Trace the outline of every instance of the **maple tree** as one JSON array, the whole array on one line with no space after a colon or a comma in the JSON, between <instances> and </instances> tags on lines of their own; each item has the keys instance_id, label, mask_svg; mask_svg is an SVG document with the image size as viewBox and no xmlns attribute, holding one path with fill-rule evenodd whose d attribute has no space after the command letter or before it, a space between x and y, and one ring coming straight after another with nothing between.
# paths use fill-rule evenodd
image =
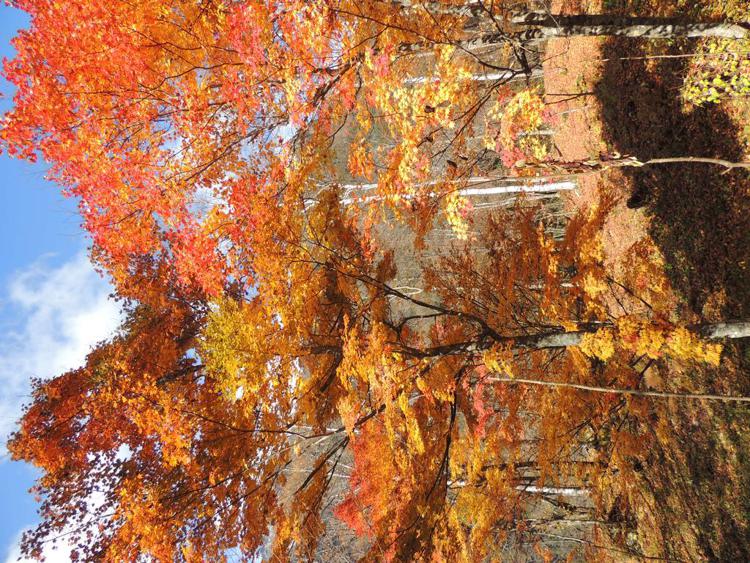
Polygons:
<instances>
[{"instance_id":1,"label":"maple tree","mask_svg":"<svg viewBox=\"0 0 750 563\"><path fill-rule=\"evenodd\" d=\"M389 2L347 3L312 2L178 3L167 6L159 1L108 6L85 2L66 4L33 1L16 3L31 15L33 29L14 40L19 56L6 64L5 75L18 86L14 109L5 118L2 135L8 151L33 159L37 154L53 164L49 175L80 199L82 215L96 245L100 262L117 280L127 276L132 256L158 255L169 261L182 283L197 284L212 295L219 293L225 279L253 280L244 233L259 224L275 221L267 203L272 199L278 207L298 205L302 195L314 191L312 184L325 179L329 140L350 113L362 124L358 142L371 127L373 113L384 113L383 126L399 141L384 157L381 165L394 172L379 179L380 194L397 199L412 195L413 185L428 177L430 166L420 139L455 125L454 115L465 114L479 94L468 96L461 108L444 102L469 92L467 75L451 59L450 45L460 37L461 25L451 25L458 16L403 9ZM433 80L400 85L426 46L440 50L443 63ZM367 174L365 147L361 165L353 152L353 168ZM509 76L522 73L508 68Z\"/></svg>"},{"instance_id":2,"label":"maple tree","mask_svg":"<svg viewBox=\"0 0 750 563\"><path fill-rule=\"evenodd\" d=\"M18 87L12 111L4 118L2 137L8 151L29 158L40 156L53 165L49 175L78 198L87 229L92 233L99 262L118 279L127 276L131 257L147 254L164 256L183 283L196 283L215 296L228 278L251 281L253 273L242 233L261 223L275 221L267 202L293 206L301 196L315 191L311 183L330 181L331 141L346 122L354 129L350 161L353 174L369 177L377 172L377 195L399 208L437 199L457 210L464 205L456 196L476 176L486 172L484 147L470 147L469 132L483 125L480 115L502 85L532 72L522 37L512 30L510 8L501 3L367 1L347 2L270 0L237 3L184 1L105 5L81 0L69 3L21 0L14 4L29 13L32 27L13 40L19 54L5 65L5 76ZM373 128L386 133L391 146L373 138ZM534 14L527 23L545 24ZM489 52L469 48L491 45Z\"/></svg>"},{"instance_id":3,"label":"maple tree","mask_svg":"<svg viewBox=\"0 0 750 563\"><path fill-rule=\"evenodd\" d=\"M278 230L272 251L277 269L253 296L228 294L212 310L153 280L154 302L134 305L120 335L91 353L85 367L36 386L35 398L10 446L14 455L43 467L44 523L26 546L34 554L48 534L78 525L81 558L132 559L145 552L161 560L215 558L234 547L249 557L271 541L276 555L312 559L324 527L321 515L332 476L348 448L355 461L349 489L335 513L370 540L372 556L402 560L416 557L473 560L489 555L500 540L524 520L524 507L540 495L530 483L549 487L572 474L583 484L608 477L609 464L575 458L576 438L587 422L608 433L608 418L624 404L616 394L593 398L575 389L546 390L505 385L499 375L553 381L563 373L566 381L606 381L608 386L629 387L637 382L641 362L670 357L675 361L719 363L721 346L701 340L697 332L670 323L669 308L659 302L665 280L652 274L653 262L644 261L632 274L641 281L638 297L620 291L629 313L612 318L604 297L609 280L596 260L599 212L573 222L564 241L554 241L534 219L533 208L491 220L486 260L460 250L424 272L433 296L422 299L404 294L391 283L396 273L392 253L374 253L334 194L328 191L298 229ZM303 481L286 491L289 467L301 453L322 440ZM89 499L97 490L107 495L93 516ZM143 269L143 281L160 277L154 267ZM603 447L593 458L610 459L614 453ZM653 309L637 304L649 298Z\"/></svg>"},{"instance_id":4,"label":"maple tree","mask_svg":"<svg viewBox=\"0 0 750 563\"><path fill-rule=\"evenodd\" d=\"M335 515L368 540L370 559L482 560L513 533L532 542L536 536L525 515L529 504L556 496L555 486L582 489L610 480L636 439L617 426L618 418L644 407L615 393L592 394L565 384L588 384L604 389L634 389L645 365L658 361L720 363L720 338L747 334L746 324L687 326L673 318L657 253L649 247L633 249L631 279L612 279L602 265L600 230L608 202L573 217L562 240L550 235L534 206L522 206L488 219L471 241L472 215L462 191L478 181L494 181L495 160L512 140L541 160L545 145L528 136L547 118L538 96L505 86L534 72L522 43L540 34L512 28L506 6L456 2L254 0L243 2L150 1L114 4L20 0L15 4L32 15L32 28L15 39L18 56L5 64L5 75L18 86L14 109L3 119L2 144L10 153L51 162L50 176L78 198L97 264L111 276L128 314L118 335L94 349L83 367L36 385L34 398L9 446L14 456L41 466L42 526L26 537L25 550L36 557L50 536L74 537L78 559L216 561L236 549L248 560L269 546L279 558L313 559L326 526L324 513L335 500ZM470 242L421 267L425 295L406 292L397 283L397 256L375 231L392 214L425 234L442 208L454 232ZM347 455L353 460L345 494L331 500L331 480ZM339 185L335 161L343 152L354 188ZM290 478L297 462L306 455L299 483ZM559 387L518 386L520 378ZM496 43L491 54L470 49ZM580 456L583 442L599 444Z\"/></svg>"}]
</instances>

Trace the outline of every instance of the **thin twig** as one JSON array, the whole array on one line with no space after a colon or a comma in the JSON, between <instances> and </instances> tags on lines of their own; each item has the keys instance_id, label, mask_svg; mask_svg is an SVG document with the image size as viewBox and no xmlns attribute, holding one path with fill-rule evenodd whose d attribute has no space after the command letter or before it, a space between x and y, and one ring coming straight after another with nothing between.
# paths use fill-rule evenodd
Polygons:
<instances>
[{"instance_id":1,"label":"thin twig","mask_svg":"<svg viewBox=\"0 0 750 563\"><path fill-rule=\"evenodd\" d=\"M713 400L718 401L750 403L750 396L734 396L707 394L685 393L640 390L621 388L611 388L563 382L546 381L511 377L488 377L486 381L519 385L534 385L555 388L568 388L608 394L627 395L650 397L692 400Z\"/></svg>"}]
</instances>

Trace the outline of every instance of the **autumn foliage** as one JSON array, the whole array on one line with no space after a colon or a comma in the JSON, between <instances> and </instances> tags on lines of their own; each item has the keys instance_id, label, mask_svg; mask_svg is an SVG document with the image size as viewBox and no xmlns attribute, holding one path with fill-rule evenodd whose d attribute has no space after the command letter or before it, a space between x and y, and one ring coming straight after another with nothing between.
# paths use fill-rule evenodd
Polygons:
<instances>
[{"instance_id":1,"label":"autumn foliage","mask_svg":"<svg viewBox=\"0 0 750 563\"><path fill-rule=\"evenodd\" d=\"M537 89L509 88L510 79L528 74L528 64L508 41L491 57L469 51L476 10L463 9L464 2L288 0L119 2L18 0L16 5L30 14L33 27L16 38L17 57L5 63L4 74L18 87L13 108L3 119L2 147L13 155L50 162L50 176L78 201L96 265L111 278L128 317L116 336L94 348L83 367L36 384L34 397L9 445L12 455L41 467L42 525L23 544L36 557L47 538L69 533L80 560L205 561L259 556L314 560L333 517L367 540L369 560L477 561L498 557L502 544L538 542L527 512L558 486L592 490L614 478L635 439L620 422L645 409L638 400L577 390L505 385L504 377L633 389L652 362L720 364L722 346L673 315L671 291L655 247L634 248L625 278L614 278L606 269L601 230L613 203L607 198L570 218L563 237L555 234L542 203L523 199L492 215L476 214L463 189L527 158L544 161L548 148L537 133L551 117ZM417 245L437 225L453 230L458 240L440 256L418 259L421 293L400 284L398 255L383 228L388 222L415 230ZM483 24L506 30L509 15L503 5L485 8Z\"/></svg>"}]
</instances>

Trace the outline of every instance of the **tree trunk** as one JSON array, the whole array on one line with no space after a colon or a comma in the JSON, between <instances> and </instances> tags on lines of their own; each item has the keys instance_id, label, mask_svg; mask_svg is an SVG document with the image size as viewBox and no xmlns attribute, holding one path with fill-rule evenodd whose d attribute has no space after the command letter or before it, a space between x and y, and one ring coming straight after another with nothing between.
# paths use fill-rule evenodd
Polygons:
<instances>
[{"instance_id":1,"label":"tree trunk","mask_svg":"<svg viewBox=\"0 0 750 563\"><path fill-rule=\"evenodd\" d=\"M750 337L750 322L738 321L732 322L724 322L701 325L695 328L696 332L705 338L710 339L722 339L727 338L732 339L745 338Z\"/></svg>"},{"instance_id":2,"label":"tree trunk","mask_svg":"<svg viewBox=\"0 0 750 563\"><path fill-rule=\"evenodd\" d=\"M607 387L566 382L531 379L501 375L487 378L487 381L515 385L525 385L573 389L608 394L688 400L706 400L730 402L750 403L750 396L735 396L700 393L686 393ZM559 348L579 345L584 335L594 332L598 328L593 325L578 331L526 337L516 340L516 345L530 349L551 348ZM708 340L750 338L750 321L734 321L694 325L688 328Z\"/></svg>"},{"instance_id":3,"label":"tree trunk","mask_svg":"<svg viewBox=\"0 0 750 563\"><path fill-rule=\"evenodd\" d=\"M571 347L580 345L585 335L594 333L603 328L613 328L613 323L607 322L595 322L593 323L578 323L578 330L572 331L558 331L527 335L514 336L496 335L492 338L485 339L480 342L466 342L440 345L424 349L402 346L401 350L405 353L420 358L434 357L457 354L480 354L491 348L496 343L509 343L514 348L532 350L536 350ZM725 322L692 325L685 328L705 339L710 340L750 338L750 321L729 321ZM409 300L418 305L424 305L423 302L395 292L391 289L390 294Z\"/></svg>"},{"instance_id":4,"label":"tree trunk","mask_svg":"<svg viewBox=\"0 0 750 563\"><path fill-rule=\"evenodd\" d=\"M743 23L739 24L723 22L716 23L696 22L688 22L680 18L634 17L611 15L558 15L534 12L529 12L513 18L513 22L520 25L537 27L519 33L517 37L522 40L544 39L559 37L588 36L615 36L660 39L680 38L717 37L731 39L739 39L748 37L749 24Z\"/></svg>"},{"instance_id":5,"label":"tree trunk","mask_svg":"<svg viewBox=\"0 0 750 563\"><path fill-rule=\"evenodd\" d=\"M579 345L584 335L593 333L602 326L593 325L583 330L524 337L517 339L516 344L521 347L536 349L549 348L560 348ZM750 338L750 321L732 321L726 322L696 325L687 328L709 340L746 338Z\"/></svg>"}]
</instances>

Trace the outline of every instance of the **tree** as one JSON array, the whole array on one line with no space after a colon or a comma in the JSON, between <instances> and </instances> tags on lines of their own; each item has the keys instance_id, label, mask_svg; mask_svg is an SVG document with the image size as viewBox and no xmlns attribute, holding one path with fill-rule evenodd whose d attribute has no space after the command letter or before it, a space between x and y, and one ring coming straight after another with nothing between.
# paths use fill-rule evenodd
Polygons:
<instances>
[{"instance_id":1,"label":"tree","mask_svg":"<svg viewBox=\"0 0 750 563\"><path fill-rule=\"evenodd\" d=\"M515 34L506 5L477 2L464 9L455 2L310 2L273 0L237 3L180 1L167 8L157 0L108 6L82 0L61 5L35 0L19 0L16 5L30 14L32 28L15 39L18 56L5 64L5 76L18 87L12 111L5 117L2 136L6 150L30 158L41 156L53 165L49 175L80 199L81 214L97 248L97 259L118 280L128 275L131 256L163 255L183 284L197 284L212 295L220 293L226 279L243 280L251 287L254 272L244 251L249 248L241 233L275 221L274 213L317 190L313 185L330 182L331 144L346 123L352 129L350 167L355 177L375 177L380 201L403 212L416 205L423 209L422 223L428 222L436 208L460 210L465 204L457 194L473 178L491 171L492 153L472 142L472 132L484 128L483 115L503 85L532 71L522 37ZM524 22L548 27L549 20L530 13ZM227 213L227 209L244 209L244 213Z\"/></svg>"},{"instance_id":2,"label":"tree","mask_svg":"<svg viewBox=\"0 0 750 563\"><path fill-rule=\"evenodd\" d=\"M513 18L514 23L522 25L539 26L524 33L525 37L541 39L559 37L588 36L615 36L658 39L717 37L728 39L741 39L748 36L748 23L686 21L684 18L637 17L632 17L606 14L596 15L583 14L569 15L529 12Z\"/></svg>"},{"instance_id":3,"label":"tree","mask_svg":"<svg viewBox=\"0 0 750 563\"><path fill-rule=\"evenodd\" d=\"M354 458L349 492L335 512L371 542L370 555L398 559L439 557L472 560L486 556L502 537L523 524L526 505L576 474L580 488L606 476L609 451L595 452L592 459L574 456L582 427L605 424L624 405L616 395L593 398L577 390L520 389L495 381L493 373L541 380L589 381L592 373L610 385L626 387L637 382L636 356L651 362L669 355L679 361L719 362L720 346L702 342L697 334L671 324L658 300L664 281L649 274L641 297L619 292L635 309L612 320L604 298L607 280L591 254L597 252L597 214L575 221L565 241L555 242L534 220L534 209L490 221L484 262L463 250L425 272L435 297L420 299L404 294L389 283L395 273L390 253L375 253L330 191L296 231L279 232L273 248L277 271L260 280L256 296L228 295L212 311L177 296L133 308L120 336L91 353L85 367L38 385L35 398L10 446L15 457L31 461L44 468L45 522L26 545L33 555L44 537L78 525L80 558L130 559L146 553L163 560L216 558L232 547L249 556L272 539L276 555L312 558L324 526L320 518L330 481L347 449ZM291 462L313 443L324 443L288 500L279 495ZM92 519L89 499L95 490L105 493L94 515L99 533L84 524ZM583 331L570 347L560 336ZM635 305L650 298L652 309Z\"/></svg>"},{"instance_id":4,"label":"tree","mask_svg":"<svg viewBox=\"0 0 750 563\"><path fill-rule=\"evenodd\" d=\"M424 49L443 52L444 62L437 77L445 79L451 39L445 15L434 20L425 13L399 10L383 2L332 5L326 2L178 3L168 9L157 1L132 5L102 6L83 1L64 6L32 1L16 3L32 17L32 30L17 37L18 56L6 65L5 75L18 86L14 110L4 119L3 138L7 150L33 159L38 154L54 165L50 175L81 200L81 213L98 249L97 258L116 280L128 276L131 256L158 255L169 261L182 283L196 284L215 296L229 277L252 285L253 274L244 252L252 246L237 238L262 223L275 223L272 210L299 205L300 196L314 191L313 184L325 180L330 140L345 117L362 123L360 139L370 128L374 112L387 112L384 126L398 141L379 164L394 171L379 182L381 194L399 200L415 191L413 184L428 176L430 165L419 136L455 125L451 115L465 112L476 103L468 99L461 109L446 106L445 101L469 90L466 71L438 84L431 79L407 89L398 85ZM229 214L222 203L245 212Z\"/></svg>"}]
</instances>

